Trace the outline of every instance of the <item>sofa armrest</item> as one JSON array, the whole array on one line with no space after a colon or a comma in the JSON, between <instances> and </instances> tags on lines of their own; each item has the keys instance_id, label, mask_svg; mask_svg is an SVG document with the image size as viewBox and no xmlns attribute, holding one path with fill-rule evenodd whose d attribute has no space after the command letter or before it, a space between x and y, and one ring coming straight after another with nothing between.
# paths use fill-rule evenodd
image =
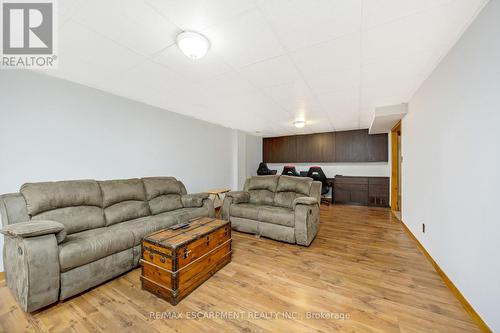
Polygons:
<instances>
[{"instance_id":1,"label":"sofa armrest","mask_svg":"<svg viewBox=\"0 0 500 333\"><path fill-rule=\"evenodd\" d=\"M228 192L225 196L227 198L232 198L232 203L236 204L243 203L248 203L250 199L250 193L246 191L230 191L232 192Z\"/></svg>"},{"instance_id":2,"label":"sofa armrest","mask_svg":"<svg viewBox=\"0 0 500 333\"><path fill-rule=\"evenodd\" d=\"M319 206L317 203L308 205L304 204L297 204L294 211L295 217L295 236L297 244L305 246L309 246L312 241L315 237L317 233L319 228L320 218Z\"/></svg>"},{"instance_id":3,"label":"sofa armrest","mask_svg":"<svg viewBox=\"0 0 500 333\"><path fill-rule=\"evenodd\" d=\"M209 195L206 193L194 193L196 194L191 194L183 195L181 198L182 203L184 208L189 208L202 207L203 205L204 200L208 199Z\"/></svg>"},{"instance_id":4,"label":"sofa armrest","mask_svg":"<svg viewBox=\"0 0 500 333\"><path fill-rule=\"evenodd\" d=\"M207 216L213 218L215 218L215 211L214 204L214 200L208 198L203 200L203 206L207 211Z\"/></svg>"},{"instance_id":5,"label":"sofa armrest","mask_svg":"<svg viewBox=\"0 0 500 333\"><path fill-rule=\"evenodd\" d=\"M60 281L59 247L54 233L50 233L34 236L24 238L19 235L27 235L17 230L16 232L12 231L6 232L4 247L4 267L7 285L23 310L27 312L31 312L58 301L59 297Z\"/></svg>"},{"instance_id":6,"label":"sofa armrest","mask_svg":"<svg viewBox=\"0 0 500 333\"><path fill-rule=\"evenodd\" d=\"M318 200L316 198L312 197L299 197L294 200L292 204L294 211L297 205L316 205L318 204Z\"/></svg>"},{"instance_id":7,"label":"sofa armrest","mask_svg":"<svg viewBox=\"0 0 500 333\"><path fill-rule=\"evenodd\" d=\"M63 224L59 222L48 220L36 220L38 221L25 222L17 223L5 226L0 231L4 235L12 237L27 238L40 236L54 234L56 237L58 243L60 243L65 239L66 235Z\"/></svg>"}]
</instances>

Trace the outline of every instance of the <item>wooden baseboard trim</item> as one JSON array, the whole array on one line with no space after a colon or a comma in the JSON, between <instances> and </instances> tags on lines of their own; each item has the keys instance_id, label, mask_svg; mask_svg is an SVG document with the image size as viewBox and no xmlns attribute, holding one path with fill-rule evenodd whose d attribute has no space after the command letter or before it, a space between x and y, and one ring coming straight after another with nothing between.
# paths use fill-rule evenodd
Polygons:
<instances>
[{"instance_id":1,"label":"wooden baseboard trim","mask_svg":"<svg viewBox=\"0 0 500 333\"><path fill-rule=\"evenodd\" d=\"M0 281L3 281L5 278L5 273L4 272L0 272Z\"/></svg>"},{"instance_id":2,"label":"wooden baseboard trim","mask_svg":"<svg viewBox=\"0 0 500 333\"><path fill-rule=\"evenodd\" d=\"M460 302L466 311L476 323L484 333L491 333L493 332L484 321L455 285L446 274L435 261L423 246L406 225L402 220L399 220L408 234L416 243L421 252L422 252L433 266L444 282L454 295Z\"/></svg>"}]
</instances>

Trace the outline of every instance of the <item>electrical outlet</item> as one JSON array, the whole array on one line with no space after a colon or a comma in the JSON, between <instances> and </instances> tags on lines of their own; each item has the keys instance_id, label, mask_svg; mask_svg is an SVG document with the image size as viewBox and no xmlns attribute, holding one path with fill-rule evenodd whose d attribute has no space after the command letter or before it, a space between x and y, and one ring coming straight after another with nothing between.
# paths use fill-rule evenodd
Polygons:
<instances>
[{"instance_id":1,"label":"electrical outlet","mask_svg":"<svg viewBox=\"0 0 500 333\"><path fill-rule=\"evenodd\" d=\"M422 232L425 233L425 223L422 223Z\"/></svg>"}]
</instances>

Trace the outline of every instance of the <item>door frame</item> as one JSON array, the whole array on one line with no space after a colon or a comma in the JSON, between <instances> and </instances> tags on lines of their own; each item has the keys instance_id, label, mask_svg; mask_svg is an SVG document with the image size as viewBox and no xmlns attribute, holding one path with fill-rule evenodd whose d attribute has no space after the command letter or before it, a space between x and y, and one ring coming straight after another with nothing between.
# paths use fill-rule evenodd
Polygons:
<instances>
[{"instance_id":1,"label":"door frame","mask_svg":"<svg viewBox=\"0 0 500 333\"><path fill-rule=\"evenodd\" d=\"M398 137L402 136L401 135L401 120L391 129L391 202L390 206L392 211L401 211L401 204L399 196L398 197L400 186L399 182L400 178L400 162L399 154L400 150Z\"/></svg>"}]
</instances>

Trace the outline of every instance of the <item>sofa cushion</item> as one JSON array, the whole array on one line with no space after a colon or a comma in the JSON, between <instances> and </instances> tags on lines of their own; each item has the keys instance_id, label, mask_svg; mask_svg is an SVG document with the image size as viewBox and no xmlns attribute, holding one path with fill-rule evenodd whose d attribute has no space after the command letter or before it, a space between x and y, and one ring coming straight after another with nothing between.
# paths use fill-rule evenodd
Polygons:
<instances>
[{"instance_id":1,"label":"sofa cushion","mask_svg":"<svg viewBox=\"0 0 500 333\"><path fill-rule=\"evenodd\" d=\"M65 227L66 234L69 234L90 229L102 227L106 224L102 208L103 201L101 191L97 182L93 180L78 180L74 181L45 182L37 183L27 183L22 186L20 190L26 201L27 210L32 220L52 220L62 223Z\"/></svg>"},{"instance_id":2,"label":"sofa cushion","mask_svg":"<svg viewBox=\"0 0 500 333\"><path fill-rule=\"evenodd\" d=\"M268 206L262 206L259 210L258 221L263 222L275 224L292 227L294 226L294 219L295 215L293 210L287 208Z\"/></svg>"},{"instance_id":3,"label":"sofa cushion","mask_svg":"<svg viewBox=\"0 0 500 333\"><path fill-rule=\"evenodd\" d=\"M275 193L278 182L278 180L280 176L274 175L270 175L268 176L255 176L248 179L248 182L245 189L246 191L253 190L262 190L264 189Z\"/></svg>"},{"instance_id":4,"label":"sofa cushion","mask_svg":"<svg viewBox=\"0 0 500 333\"><path fill-rule=\"evenodd\" d=\"M275 193L268 190L252 190L248 191L250 195L249 203L260 205L273 205L274 201Z\"/></svg>"},{"instance_id":5,"label":"sofa cushion","mask_svg":"<svg viewBox=\"0 0 500 333\"><path fill-rule=\"evenodd\" d=\"M146 195L142 181L139 179L128 179L124 180L118 180L100 181L99 184L102 192L103 200L104 213L106 220L106 225L108 226L125 221L134 219L150 215L149 207L146 201Z\"/></svg>"},{"instance_id":6,"label":"sofa cushion","mask_svg":"<svg viewBox=\"0 0 500 333\"><path fill-rule=\"evenodd\" d=\"M234 204L230 206L230 215L233 216L237 217L250 219L258 221L259 211L260 207L262 207L261 205L249 203L242 203L240 204Z\"/></svg>"},{"instance_id":7,"label":"sofa cushion","mask_svg":"<svg viewBox=\"0 0 500 333\"><path fill-rule=\"evenodd\" d=\"M97 182L93 180L76 180L74 181L40 182L41 183L26 183L22 185L20 191L25 197L28 213L31 216L50 210L67 207L78 206L93 206L102 207L102 196Z\"/></svg>"},{"instance_id":8,"label":"sofa cushion","mask_svg":"<svg viewBox=\"0 0 500 333\"><path fill-rule=\"evenodd\" d=\"M153 215L182 208L183 206L181 199L182 195L186 194L184 185L173 177L149 177L142 179L143 181L150 210Z\"/></svg>"},{"instance_id":9,"label":"sofa cushion","mask_svg":"<svg viewBox=\"0 0 500 333\"><path fill-rule=\"evenodd\" d=\"M252 177L248 179L245 185L245 191L248 191L250 193L250 197L249 202L255 204L272 205L274 202L274 197L279 177L280 176L273 175L269 176L260 176Z\"/></svg>"},{"instance_id":10,"label":"sofa cushion","mask_svg":"<svg viewBox=\"0 0 500 333\"><path fill-rule=\"evenodd\" d=\"M150 200L161 195L168 194L177 194L182 195L186 194L183 184L174 177L146 177L142 179L144 186L146 192L147 200Z\"/></svg>"},{"instance_id":11,"label":"sofa cushion","mask_svg":"<svg viewBox=\"0 0 500 333\"><path fill-rule=\"evenodd\" d=\"M178 223L178 217L172 214L168 215L160 216L164 214L159 214L161 215L149 216L140 218L116 224L108 228L111 230L127 230L133 235L134 239L134 246L141 244L142 239L149 234L162 229L167 228L173 225Z\"/></svg>"},{"instance_id":12,"label":"sofa cushion","mask_svg":"<svg viewBox=\"0 0 500 333\"><path fill-rule=\"evenodd\" d=\"M209 214L208 209L205 207L197 207L195 208L184 208L173 211L160 214L159 216L165 215L170 213L177 217L178 223L181 223L188 222L193 219L200 217L208 216Z\"/></svg>"},{"instance_id":13,"label":"sofa cushion","mask_svg":"<svg viewBox=\"0 0 500 333\"><path fill-rule=\"evenodd\" d=\"M308 196L310 192L310 188L313 181L313 179L308 177L296 177L292 176L282 175L279 179L276 189L276 192L294 192Z\"/></svg>"},{"instance_id":14,"label":"sofa cushion","mask_svg":"<svg viewBox=\"0 0 500 333\"><path fill-rule=\"evenodd\" d=\"M186 222L194 218L208 215L206 208L202 207L198 208L184 208L158 214L116 224L110 227L111 230L128 230L134 235L134 245L139 245L144 237L154 232L171 226L179 223Z\"/></svg>"},{"instance_id":15,"label":"sofa cushion","mask_svg":"<svg viewBox=\"0 0 500 333\"><path fill-rule=\"evenodd\" d=\"M274 198L274 205L277 206L287 208L293 208L293 203L295 199L301 197L308 196L310 192L311 185L313 181L311 178L305 177L281 176L278 182L276 190L276 194Z\"/></svg>"},{"instance_id":16,"label":"sofa cushion","mask_svg":"<svg viewBox=\"0 0 500 333\"><path fill-rule=\"evenodd\" d=\"M113 229L105 227L72 234L67 236L65 241L59 245L59 260L62 273L73 268L78 267L132 247L134 244L134 236L128 229Z\"/></svg>"},{"instance_id":17,"label":"sofa cushion","mask_svg":"<svg viewBox=\"0 0 500 333\"><path fill-rule=\"evenodd\" d=\"M51 210L39 214L32 217L32 221L43 220L50 220L60 222L65 226L65 230L67 234L103 227L105 226L105 221L102 207L86 206L77 206L75 207L68 207Z\"/></svg>"}]
</instances>

